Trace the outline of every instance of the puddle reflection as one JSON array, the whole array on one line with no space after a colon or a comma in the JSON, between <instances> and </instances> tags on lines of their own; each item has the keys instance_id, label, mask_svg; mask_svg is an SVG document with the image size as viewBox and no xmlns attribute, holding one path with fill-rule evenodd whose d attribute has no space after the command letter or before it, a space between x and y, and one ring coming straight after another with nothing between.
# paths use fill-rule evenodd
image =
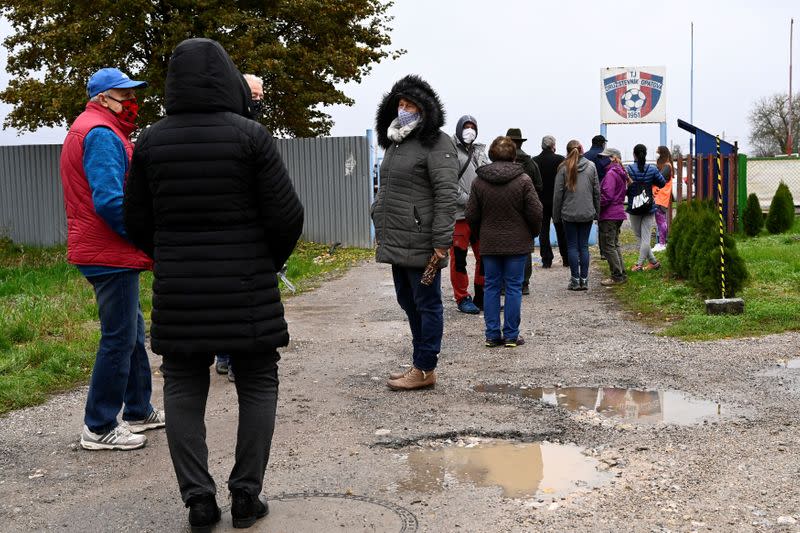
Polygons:
<instances>
[{"instance_id":1,"label":"puddle reflection","mask_svg":"<svg viewBox=\"0 0 800 533\"><path fill-rule=\"evenodd\" d=\"M409 453L407 462L411 470L411 477L399 484L401 490L427 493L440 491L456 482L483 487L502 487L504 497L515 498L532 497L537 493L555 497L565 496L575 490L577 486L595 486L610 478L611 474L597 470L598 461L585 456L577 446L546 443L500 443L496 442L464 447L449 447L436 450L417 450Z\"/></svg>"},{"instance_id":2,"label":"puddle reflection","mask_svg":"<svg viewBox=\"0 0 800 533\"><path fill-rule=\"evenodd\" d=\"M572 411L593 410L606 417L623 419L640 423L662 423L683 425L696 423L711 418L719 417L721 413L721 405L713 402L694 398L680 391L641 390L606 387L573 387L551 388L542 387L528 388L523 386L505 385L478 385L473 389L478 392L508 394L532 398L554 406L562 407Z\"/></svg>"}]
</instances>

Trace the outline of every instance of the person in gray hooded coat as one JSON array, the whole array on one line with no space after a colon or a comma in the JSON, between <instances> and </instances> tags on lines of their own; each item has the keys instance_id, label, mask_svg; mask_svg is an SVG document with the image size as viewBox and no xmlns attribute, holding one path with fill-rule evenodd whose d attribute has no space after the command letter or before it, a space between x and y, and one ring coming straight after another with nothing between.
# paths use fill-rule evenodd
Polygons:
<instances>
[{"instance_id":1,"label":"person in gray hooded coat","mask_svg":"<svg viewBox=\"0 0 800 533\"><path fill-rule=\"evenodd\" d=\"M452 138L458 151L459 165L459 174L456 219L453 241L450 251L452 258L450 265L450 279L458 310L468 314L478 314L483 307L483 293L484 279L480 257L480 247L477 235L473 235L465 218L465 209L469 200L472 183L476 177L476 169L490 163L486 155L486 145L475 141L478 130L477 121L472 115L463 115L457 123L455 133ZM471 245L476 263L474 274L474 301L468 290L469 278L467 271L467 252Z\"/></svg>"},{"instance_id":2,"label":"person in gray hooded coat","mask_svg":"<svg viewBox=\"0 0 800 533\"><path fill-rule=\"evenodd\" d=\"M570 282L567 288L571 290L588 290L589 255L588 242L593 220L597 219L600 209L600 195L598 175L595 165L583 156L583 149L579 141L571 140L567 145L567 157L558 170L554 186L553 209L553 219L555 223L563 222L567 245L571 276Z\"/></svg>"},{"instance_id":3,"label":"person in gray hooded coat","mask_svg":"<svg viewBox=\"0 0 800 533\"><path fill-rule=\"evenodd\" d=\"M438 96L428 83L414 75L408 75L397 82L381 101L376 116L378 142L385 152L380 169L381 184L371 211L377 244L376 261L391 264L398 303L407 314L412 335L413 365L407 372L391 374L387 385L394 390L405 390L433 386L436 381L435 369L437 365L443 331L443 309L441 299L441 272L437 271L430 286L421 283L424 269L435 253L439 268L447 267L447 253L452 241L458 192L458 159L455 146L449 136L440 130L444 123L444 110Z\"/></svg>"}]
</instances>

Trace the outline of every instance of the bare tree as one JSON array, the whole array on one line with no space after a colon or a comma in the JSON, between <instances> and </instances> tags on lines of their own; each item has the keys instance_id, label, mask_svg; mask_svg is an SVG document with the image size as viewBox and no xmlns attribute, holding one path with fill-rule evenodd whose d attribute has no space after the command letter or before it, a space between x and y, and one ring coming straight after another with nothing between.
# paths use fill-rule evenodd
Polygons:
<instances>
[{"instance_id":1,"label":"bare tree","mask_svg":"<svg viewBox=\"0 0 800 533\"><path fill-rule=\"evenodd\" d=\"M751 127L750 142L753 148L753 155L763 157L786 153L789 117L788 112L788 92L765 97L756 102L750 113L749 118ZM792 152L796 153L800 144L800 92L793 97L792 108L792 135L793 141Z\"/></svg>"}]
</instances>

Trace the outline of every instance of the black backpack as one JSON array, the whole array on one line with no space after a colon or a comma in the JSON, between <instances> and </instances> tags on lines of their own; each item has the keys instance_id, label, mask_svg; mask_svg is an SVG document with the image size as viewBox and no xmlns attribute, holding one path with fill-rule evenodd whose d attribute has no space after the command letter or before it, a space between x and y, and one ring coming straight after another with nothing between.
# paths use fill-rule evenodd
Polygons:
<instances>
[{"instance_id":1,"label":"black backpack","mask_svg":"<svg viewBox=\"0 0 800 533\"><path fill-rule=\"evenodd\" d=\"M652 184L648 182L635 180L631 185L632 193L629 205L629 213L633 215L642 216L650 214L655 202L652 190ZM632 166L628 166L628 171L632 176L639 173L635 172Z\"/></svg>"}]
</instances>

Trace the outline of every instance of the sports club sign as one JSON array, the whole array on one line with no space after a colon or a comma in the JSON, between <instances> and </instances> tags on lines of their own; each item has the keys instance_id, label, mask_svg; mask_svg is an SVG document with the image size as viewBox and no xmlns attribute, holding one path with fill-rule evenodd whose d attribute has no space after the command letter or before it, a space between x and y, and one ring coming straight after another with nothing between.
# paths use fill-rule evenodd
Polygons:
<instances>
[{"instance_id":1,"label":"sports club sign","mask_svg":"<svg viewBox=\"0 0 800 533\"><path fill-rule=\"evenodd\" d=\"M658 123L666 121L666 105L664 91L665 67L620 67L601 69L602 92L601 103L601 123Z\"/></svg>"}]
</instances>

